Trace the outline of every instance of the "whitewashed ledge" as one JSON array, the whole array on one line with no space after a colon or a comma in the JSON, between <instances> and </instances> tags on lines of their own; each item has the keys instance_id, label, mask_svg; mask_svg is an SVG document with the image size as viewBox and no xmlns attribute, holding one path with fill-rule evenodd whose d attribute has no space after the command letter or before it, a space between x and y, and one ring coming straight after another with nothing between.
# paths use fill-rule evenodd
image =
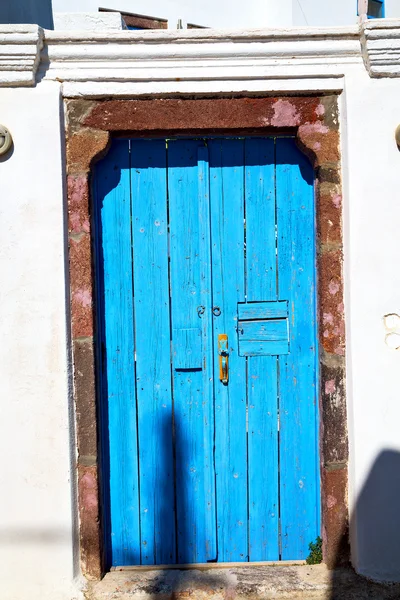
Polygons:
<instances>
[{"instance_id":1,"label":"whitewashed ledge","mask_svg":"<svg viewBox=\"0 0 400 600\"><path fill-rule=\"evenodd\" d=\"M311 28L227 30L81 31L45 31L34 25L0 25L0 87L33 86L43 80L61 82L63 95L69 97L132 96L146 94L196 93L231 92L285 91L296 90L341 90L345 76L353 66L365 66L371 77L400 77L400 19L382 19L362 23L358 26L335 28Z\"/></svg>"},{"instance_id":2,"label":"whitewashed ledge","mask_svg":"<svg viewBox=\"0 0 400 600\"><path fill-rule=\"evenodd\" d=\"M365 64L369 74L372 77L400 77L400 19L378 19L366 21L362 24L361 39Z\"/></svg>"},{"instance_id":3,"label":"whitewashed ledge","mask_svg":"<svg viewBox=\"0 0 400 600\"><path fill-rule=\"evenodd\" d=\"M40 52L43 46L44 40L44 33L42 29L35 25L0 25L0 87L31 86L35 86L35 78L40 59Z\"/></svg>"},{"instance_id":4,"label":"whitewashed ledge","mask_svg":"<svg viewBox=\"0 0 400 600\"><path fill-rule=\"evenodd\" d=\"M151 93L165 94L174 93L205 93L213 91L213 81L221 92L261 91L267 89L299 89L299 80L308 79L304 89L320 89L315 79L326 78L324 89L342 89L342 84L336 80L343 77L347 67L352 64L362 65L359 28L355 26L342 28L310 28L234 30L189 30L123 31L112 33L96 32L46 32L45 46L42 53L40 76L47 80L62 81L64 97L115 95L125 96ZM268 85L268 81L281 83Z\"/></svg>"}]
</instances>

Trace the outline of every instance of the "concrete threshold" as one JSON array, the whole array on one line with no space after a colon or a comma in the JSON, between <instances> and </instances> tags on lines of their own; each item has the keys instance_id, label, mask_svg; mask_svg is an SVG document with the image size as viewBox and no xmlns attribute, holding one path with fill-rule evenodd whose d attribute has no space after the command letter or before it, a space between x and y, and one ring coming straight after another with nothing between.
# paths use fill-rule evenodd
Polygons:
<instances>
[{"instance_id":1,"label":"concrete threshold","mask_svg":"<svg viewBox=\"0 0 400 600\"><path fill-rule=\"evenodd\" d=\"M331 572L323 565L293 565L234 566L227 568L207 568L195 569L131 569L115 570L107 574L101 582L89 582L86 594L87 600L207 600L275 600L279 599L304 600L400 600L400 584L388 585L373 583L357 575L350 569L339 569Z\"/></svg>"}]
</instances>

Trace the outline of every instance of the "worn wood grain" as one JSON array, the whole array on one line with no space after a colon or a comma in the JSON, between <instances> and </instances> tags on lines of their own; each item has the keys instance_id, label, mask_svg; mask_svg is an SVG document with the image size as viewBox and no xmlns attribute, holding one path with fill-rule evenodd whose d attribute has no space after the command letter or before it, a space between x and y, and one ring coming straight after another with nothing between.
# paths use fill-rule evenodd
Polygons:
<instances>
[{"instance_id":1,"label":"worn wood grain","mask_svg":"<svg viewBox=\"0 0 400 600\"><path fill-rule=\"evenodd\" d=\"M249 493L249 557L250 561L265 560L275 560L279 558L278 530L279 507L278 502L278 465L277 360L276 356L258 356L253 345L252 356L248 358L247 390L248 396L248 471ZM277 301L276 278L275 199L275 152L273 139L245 139L246 188L245 192L246 220L246 287L247 301L252 304L240 305L241 318L277 316L285 311L285 303L264 304L258 301Z\"/></svg>"},{"instance_id":2,"label":"worn wood grain","mask_svg":"<svg viewBox=\"0 0 400 600\"><path fill-rule=\"evenodd\" d=\"M212 382L212 362L209 349L211 337L210 322L211 295L210 278L208 198L208 171L202 141L190 140L169 141L168 158L168 182L170 221L170 243L171 261L170 265L172 320L173 330L201 327L203 336L202 370L179 371L175 368L187 359L179 354L185 352L186 348L177 346L173 359L174 375L174 426L176 461L176 497L178 549L177 559L179 563L203 562L216 559L214 467L213 455L214 441L214 428Z\"/></svg>"},{"instance_id":3,"label":"worn wood grain","mask_svg":"<svg viewBox=\"0 0 400 600\"><path fill-rule=\"evenodd\" d=\"M305 559L309 552L308 546L319 534L319 473L317 392L316 388L317 374L315 261L315 224L313 178L313 170L307 159L297 148L293 139L276 139L278 262L278 280L279 296L289 300L290 341L290 355L279 357L280 439L280 501L281 507L282 559Z\"/></svg>"},{"instance_id":4,"label":"worn wood grain","mask_svg":"<svg viewBox=\"0 0 400 600\"><path fill-rule=\"evenodd\" d=\"M244 256L244 140L224 139L209 141L210 157L210 176L213 304L220 309L221 315L213 317L214 329L214 356L218 356L217 339L219 334L227 334L229 349L229 385L219 382L218 363L214 368L216 415L216 458L218 545L218 561L248 561L248 506L247 483L246 382L246 361L238 356L237 337L237 303L245 299Z\"/></svg>"},{"instance_id":5,"label":"worn wood grain","mask_svg":"<svg viewBox=\"0 0 400 600\"><path fill-rule=\"evenodd\" d=\"M168 237L166 159L166 146L164 140L131 140L131 183L134 272L134 299L137 411L138 416L140 501L141 564L155 564L175 561L174 471L172 441L172 412L169 295L168 266Z\"/></svg>"},{"instance_id":6,"label":"worn wood grain","mask_svg":"<svg viewBox=\"0 0 400 600\"><path fill-rule=\"evenodd\" d=\"M140 563L139 497L137 448L136 396L135 391L133 301L131 216L129 153L129 140L115 141L106 159L97 170L97 194L96 201L101 207L102 246L100 259L104 273L104 318L105 372L103 388L103 402L107 402L108 414L108 439L106 443L109 448L110 528L112 565Z\"/></svg>"},{"instance_id":7,"label":"worn wood grain","mask_svg":"<svg viewBox=\"0 0 400 600\"><path fill-rule=\"evenodd\" d=\"M109 458L109 519L105 521L110 535L113 566L227 563L304 559L320 530L315 263L315 223L312 167L290 139L256 138L114 141L108 156L96 169L94 187L101 229L96 248L96 264L101 270L98 305L105 316L98 329L104 344L102 390L103 445ZM225 384L219 380L218 338L222 333L228 336L229 382Z\"/></svg>"},{"instance_id":8,"label":"worn wood grain","mask_svg":"<svg viewBox=\"0 0 400 600\"><path fill-rule=\"evenodd\" d=\"M265 302L238 303L238 316L239 320L248 320L282 318L288 317L288 305L287 301ZM252 288L257 283L260 288L268 280L268 288L271 284L271 268L259 267L260 259L260 251L256 254L251 252L247 257L247 264L253 261L257 263L258 269L256 271L248 266L247 275L247 282L248 296L254 295ZM249 218L251 226L253 218L259 224L263 212L269 206L255 207L253 216L253 198L249 196L250 199L246 202L247 212L251 213L246 217L247 229L247 244L250 244L250 250L258 238L249 225ZM275 221L270 218L264 225L272 229L272 233L266 229L264 229L260 238L261 253L268 252L271 256L271 260L276 262L275 249ZM249 193L250 186L250 182L247 180L246 194ZM265 290L264 295L270 295L269 291ZM272 197L272 202L274 202L274 193ZM260 289L259 296L263 295Z\"/></svg>"}]
</instances>

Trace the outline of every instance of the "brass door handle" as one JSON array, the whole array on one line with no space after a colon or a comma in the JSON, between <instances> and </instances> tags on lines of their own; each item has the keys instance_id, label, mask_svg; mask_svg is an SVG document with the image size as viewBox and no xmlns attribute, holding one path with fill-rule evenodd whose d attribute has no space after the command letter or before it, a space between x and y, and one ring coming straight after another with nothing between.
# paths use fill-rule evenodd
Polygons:
<instances>
[{"instance_id":1,"label":"brass door handle","mask_svg":"<svg viewBox=\"0 0 400 600\"><path fill-rule=\"evenodd\" d=\"M227 384L229 379L229 363L228 340L228 336L225 334L218 334L218 343L219 365L219 378L222 383Z\"/></svg>"}]
</instances>

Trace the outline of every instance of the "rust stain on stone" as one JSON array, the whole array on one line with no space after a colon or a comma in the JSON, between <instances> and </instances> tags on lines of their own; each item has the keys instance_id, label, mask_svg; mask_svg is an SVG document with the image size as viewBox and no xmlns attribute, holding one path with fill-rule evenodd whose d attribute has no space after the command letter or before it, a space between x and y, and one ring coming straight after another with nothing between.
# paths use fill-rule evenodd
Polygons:
<instances>
[{"instance_id":1,"label":"rust stain on stone","mask_svg":"<svg viewBox=\"0 0 400 600\"><path fill-rule=\"evenodd\" d=\"M315 169L327 162L338 162L340 158L339 139L339 135L337 131L329 129L327 125L318 122L316 123L306 123L300 126L298 130L298 140L300 145L310 157L313 161Z\"/></svg>"},{"instance_id":2,"label":"rust stain on stone","mask_svg":"<svg viewBox=\"0 0 400 600\"><path fill-rule=\"evenodd\" d=\"M109 140L109 132L86 128L84 128L74 132L67 140L67 153L68 175L88 173L92 164L93 158L106 150Z\"/></svg>"},{"instance_id":3,"label":"rust stain on stone","mask_svg":"<svg viewBox=\"0 0 400 600\"><path fill-rule=\"evenodd\" d=\"M81 337L93 336L92 296L93 290L91 259L91 242L89 234L84 234L78 239L70 239L69 251L70 255L70 273L71 295L72 329L72 333L73 339Z\"/></svg>"},{"instance_id":4,"label":"rust stain on stone","mask_svg":"<svg viewBox=\"0 0 400 600\"><path fill-rule=\"evenodd\" d=\"M318 239L321 244L341 244L342 238L342 197L336 185L331 184L330 189L325 185L323 190L320 188L318 210L317 231Z\"/></svg>"},{"instance_id":5,"label":"rust stain on stone","mask_svg":"<svg viewBox=\"0 0 400 600\"><path fill-rule=\"evenodd\" d=\"M75 362L75 379L76 393L80 400L76 408L78 448L78 463L82 457L97 457L97 422L95 392L95 387L94 383L95 373L93 342L90 338L83 340L75 340L73 345Z\"/></svg>"},{"instance_id":6,"label":"rust stain on stone","mask_svg":"<svg viewBox=\"0 0 400 600\"><path fill-rule=\"evenodd\" d=\"M99 522L100 522L99 505L99 493L97 467L92 467L78 466L78 473L79 512L80 516L80 536L81 558L82 571L86 574L96 579L100 579L102 574L101 558L101 546Z\"/></svg>"},{"instance_id":7,"label":"rust stain on stone","mask_svg":"<svg viewBox=\"0 0 400 600\"><path fill-rule=\"evenodd\" d=\"M83 124L84 119L87 117L93 107L97 105L97 102L92 100L78 99L68 99L65 101L66 115L66 128L68 137L70 137L74 132L79 131Z\"/></svg>"},{"instance_id":8,"label":"rust stain on stone","mask_svg":"<svg viewBox=\"0 0 400 600\"><path fill-rule=\"evenodd\" d=\"M347 482L348 478L347 465L340 468L330 470L323 469L322 481L324 492L322 508L323 516L323 550L324 560L329 568L334 568L348 562L349 553L348 540L348 521L347 498Z\"/></svg>"},{"instance_id":9,"label":"rust stain on stone","mask_svg":"<svg viewBox=\"0 0 400 600\"><path fill-rule=\"evenodd\" d=\"M341 248L321 252L319 259L319 302L320 316L319 320L320 334L320 342L325 351L336 355L343 356L345 351L345 333L344 312L343 293L342 252Z\"/></svg>"},{"instance_id":10,"label":"rust stain on stone","mask_svg":"<svg viewBox=\"0 0 400 600\"><path fill-rule=\"evenodd\" d=\"M75 234L86 233L90 233L89 206L89 198L88 179L86 175L70 175L67 180L68 192L68 206L69 228L69 232Z\"/></svg>"},{"instance_id":11,"label":"rust stain on stone","mask_svg":"<svg viewBox=\"0 0 400 600\"><path fill-rule=\"evenodd\" d=\"M307 121L311 123L320 120L315 108L320 104L318 98L293 97L285 99L271 98L201 99L197 100L175 99L129 100L113 100L98 103L84 120L84 126L100 130L125 132L150 131L175 131L205 129L211 130L274 127L294 127L300 123Z\"/></svg>"},{"instance_id":12,"label":"rust stain on stone","mask_svg":"<svg viewBox=\"0 0 400 600\"><path fill-rule=\"evenodd\" d=\"M346 407L345 394L345 370L343 361L342 365L329 366L322 363L320 367L321 373L321 380L323 383L321 391L321 402L322 418L324 425L324 432L322 442L323 457L325 465L341 463L345 463L348 459L348 440Z\"/></svg>"}]
</instances>

